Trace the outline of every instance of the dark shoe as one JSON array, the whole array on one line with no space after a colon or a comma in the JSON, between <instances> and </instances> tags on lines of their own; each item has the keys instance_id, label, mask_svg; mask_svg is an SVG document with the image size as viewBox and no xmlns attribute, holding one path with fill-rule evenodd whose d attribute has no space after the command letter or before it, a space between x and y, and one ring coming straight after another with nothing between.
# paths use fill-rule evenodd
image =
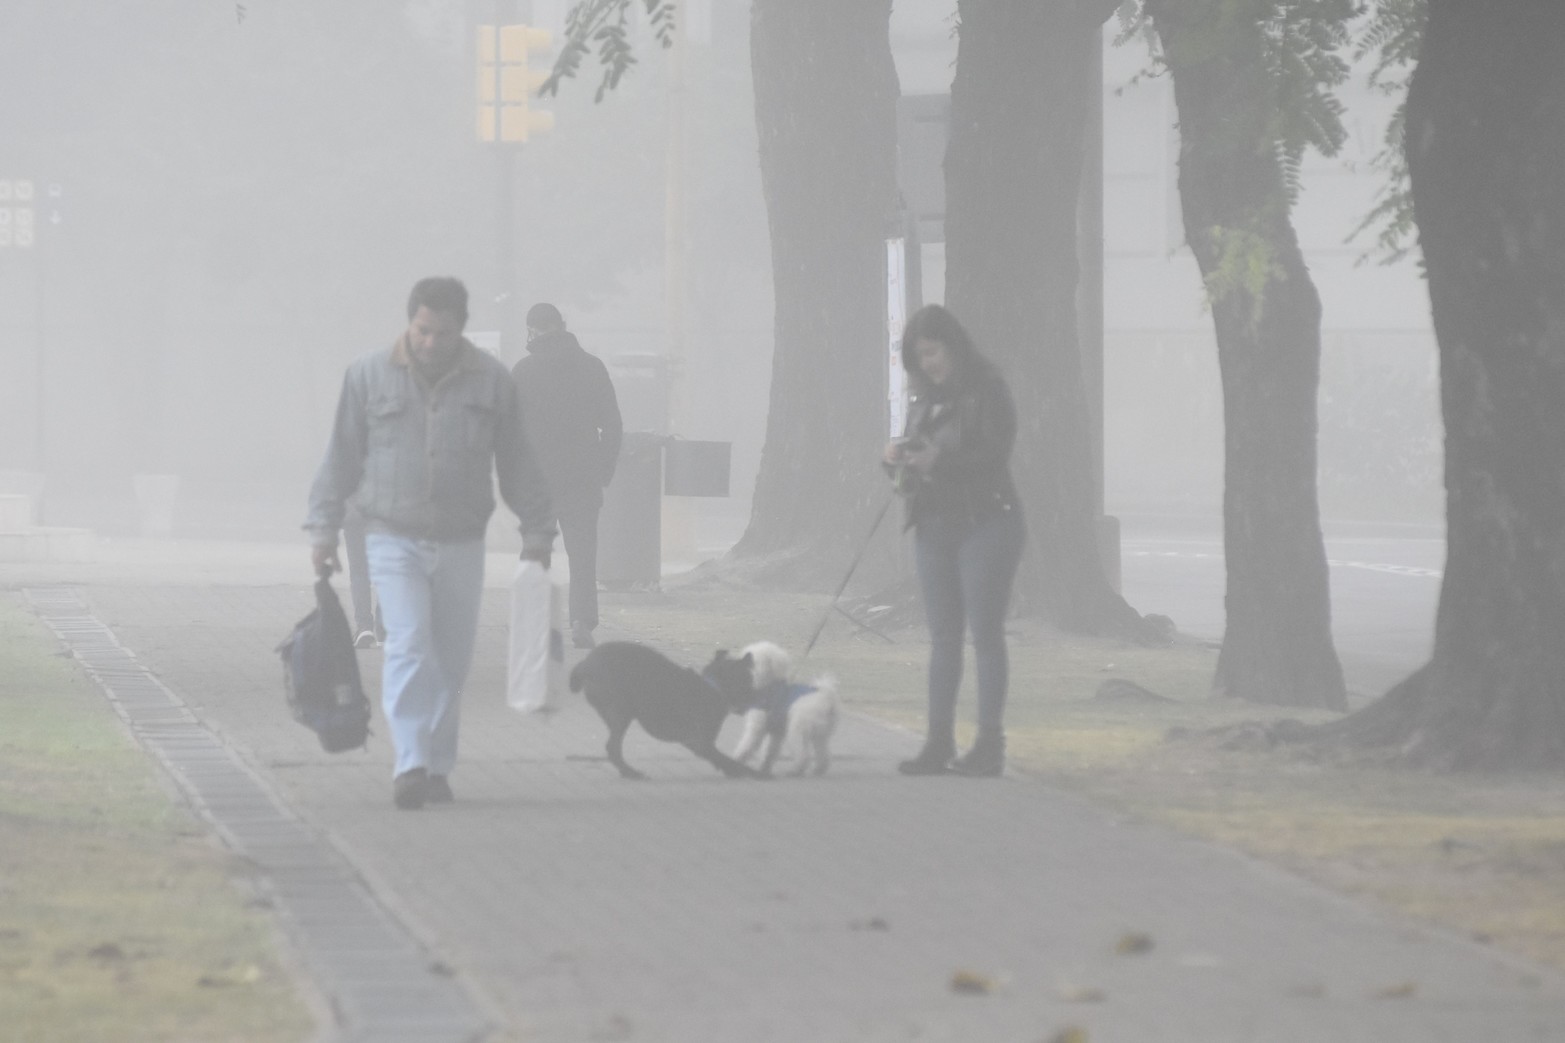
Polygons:
<instances>
[{"instance_id":1,"label":"dark shoe","mask_svg":"<svg viewBox=\"0 0 1565 1043\"><path fill-rule=\"evenodd\" d=\"M914 758L898 763L898 770L901 774L914 776L944 774L948 772L951 759L954 751L952 747L944 744L926 744Z\"/></svg>"},{"instance_id":2,"label":"dark shoe","mask_svg":"<svg viewBox=\"0 0 1565 1043\"><path fill-rule=\"evenodd\" d=\"M393 797L395 805L400 809L407 810L421 809L429 798L429 778L425 769L421 767L409 770L395 777L393 784Z\"/></svg>"},{"instance_id":3,"label":"dark shoe","mask_svg":"<svg viewBox=\"0 0 1565 1043\"><path fill-rule=\"evenodd\" d=\"M1004 773L1004 739L991 740L981 739L975 742L972 748L956 760L952 765L952 770L957 774L969 777L997 777Z\"/></svg>"},{"instance_id":4,"label":"dark shoe","mask_svg":"<svg viewBox=\"0 0 1565 1043\"><path fill-rule=\"evenodd\" d=\"M581 624L577 624L572 626L572 644L575 649L591 649L595 647L596 643L590 628Z\"/></svg>"},{"instance_id":5,"label":"dark shoe","mask_svg":"<svg viewBox=\"0 0 1565 1043\"><path fill-rule=\"evenodd\" d=\"M441 775L429 775L426 791L426 798L429 803L450 803L454 801L454 794L449 784L447 776Z\"/></svg>"}]
</instances>

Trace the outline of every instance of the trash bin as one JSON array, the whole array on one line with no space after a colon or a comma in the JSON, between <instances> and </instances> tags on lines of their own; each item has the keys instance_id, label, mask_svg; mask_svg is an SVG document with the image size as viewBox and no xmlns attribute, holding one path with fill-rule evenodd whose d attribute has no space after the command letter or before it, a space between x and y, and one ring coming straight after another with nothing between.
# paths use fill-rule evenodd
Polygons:
<instances>
[{"instance_id":1,"label":"trash bin","mask_svg":"<svg viewBox=\"0 0 1565 1043\"><path fill-rule=\"evenodd\" d=\"M598 580L608 589L657 588L661 574L661 516L663 436L646 432L633 432L625 434L613 479L605 491L599 526Z\"/></svg>"}]
</instances>

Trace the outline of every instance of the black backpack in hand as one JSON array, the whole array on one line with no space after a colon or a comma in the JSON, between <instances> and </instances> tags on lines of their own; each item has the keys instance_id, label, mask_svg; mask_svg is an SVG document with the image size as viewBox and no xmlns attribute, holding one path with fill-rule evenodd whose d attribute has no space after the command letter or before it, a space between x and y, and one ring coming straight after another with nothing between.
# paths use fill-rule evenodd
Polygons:
<instances>
[{"instance_id":1,"label":"black backpack in hand","mask_svg":"<svg viewBox=\"0 0 1565 1043\"><path fill-rule=\"evenodd\" d=\"M276 649L283 662L287 700L293 718L315 731L324 750L333 753L366 746L371 707L363 689L347 617L328 579L322 576L315 585L317 605Z\"/></svg>"}]
</instances>

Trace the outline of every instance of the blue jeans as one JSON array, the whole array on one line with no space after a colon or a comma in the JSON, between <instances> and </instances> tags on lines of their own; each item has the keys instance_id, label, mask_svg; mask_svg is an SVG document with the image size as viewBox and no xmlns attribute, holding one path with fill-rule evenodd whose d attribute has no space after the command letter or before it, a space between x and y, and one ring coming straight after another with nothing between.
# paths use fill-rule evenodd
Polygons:
<instances>
[{"instance_id":1,"label":"blue jeans","mask_svg":"<svg viewBox=\"0 0 1565 1043\"><path fill-rule=\"evenodd\" d=\"M948 749L954 745L954 714L963 668L964 631L970 629L974 646L978 704L978 733L981 740L994 741L1003 738L1003 717L1008 685L1008 662L1004 626L1014 577L1026 539L1026 526L1019 507L1007 507L980 518L932 516L920 520L915 531L915 558L932 645L928 673L928 743Z\"/></svg>"},{"instance_id":2,"label":"blue jeans","mask_svg":"<svg viewBox=\"0 0 1565 1043\"><path fill-rule=\"evenodd\" d=\"M378 597L385 629L382 702L395 753L394 776L419 767L434 775L449 775L456 762L461 697L475 641L484 570L484 541L436 542L371 531L365 539L370 575Z\"/></svg>"}]
</instances>

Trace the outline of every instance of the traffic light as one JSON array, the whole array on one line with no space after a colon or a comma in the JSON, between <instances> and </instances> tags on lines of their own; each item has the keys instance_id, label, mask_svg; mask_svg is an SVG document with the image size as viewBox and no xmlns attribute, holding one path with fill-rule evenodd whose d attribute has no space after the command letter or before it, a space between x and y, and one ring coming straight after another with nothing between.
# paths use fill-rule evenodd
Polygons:
<instances>
[{"instance_id":1,"label":"traffic light","mask_svg":"<svg viewBox=\"0 0 1565 1043\"><path fill-rule=\"evenodd\" d=\"M532 134L553 129L554 113L530 108L534 93L549 75L546 71L529 69L528 61L531 54L549 49L553 38L547 31L526 25L503 25L479 25L477 29L477 135L481 142L526 143Z\"/></svg>"}]
</instances>

